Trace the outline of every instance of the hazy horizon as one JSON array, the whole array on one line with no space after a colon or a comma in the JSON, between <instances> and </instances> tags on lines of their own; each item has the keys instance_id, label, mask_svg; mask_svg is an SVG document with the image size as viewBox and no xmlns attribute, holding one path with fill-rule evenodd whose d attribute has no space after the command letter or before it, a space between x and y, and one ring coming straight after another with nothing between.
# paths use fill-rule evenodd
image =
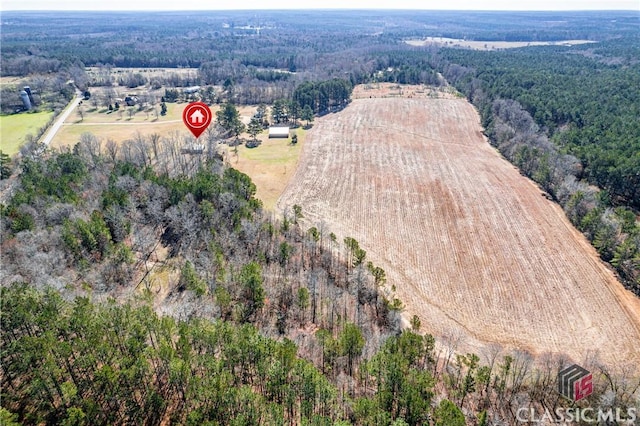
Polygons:
<instances>
[{"instance_id":1,"label":"hazy horizon","mask_svg":"<svg viewBox=\"0 0 640 426\"><path fill-rule=\"evenodd\" d=\"M373 0L369 1L361 0L346 2L338 0L310 0L304 3L294 0L274 0L267 2L260 0L246 0L240 3L226 4L212 4L207 0L192 0L187 4L166 0L141 0L134 2L127 0L114 0L103 3L88 3L84 0L63 0L53 3L49 0L4 0L0 6L0 11L186 11L249 10L329 10L334 9L349 10L425 10L478 11L608 11L612 10L640 12L640 0L615 0L611 1L595 0L525 0L515 5L512 1L498 0L484 0L479 2L470 0L434 0L420 3L413 0Z\"/></svg>"}]
</instances>

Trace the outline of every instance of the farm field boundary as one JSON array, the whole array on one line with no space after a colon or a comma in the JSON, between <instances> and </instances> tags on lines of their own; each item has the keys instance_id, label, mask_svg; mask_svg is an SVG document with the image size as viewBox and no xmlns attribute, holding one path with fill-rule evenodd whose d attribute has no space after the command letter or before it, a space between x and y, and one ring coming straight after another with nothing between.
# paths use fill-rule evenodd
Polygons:
<instances>
[{"instance_id":1,"label":"farm field boundary","mask_svg":"<svg viewBox=\"0 0 640 426\"><path fill-rule=\"evenodd\" d=\"M476 110L464 99L442 98L391 98L361 97L340 113L322 117L308 133L297 170L276 206L281 212L295 204L302 206L308 227L325 221L341 242L346 235L355 238L368 253L367 258L387 270L388 286L394 285L406 307L405 316L418 315L426 331L439 336L460 336L460 350L479 352L489 342L536 353L565 353L577 361L596 355L606 363L640 362L640 301L623 288L584 237L573 228L560 207L545 198L538 187L504 159L485 140Z\"/></svg>"}]
</instances>

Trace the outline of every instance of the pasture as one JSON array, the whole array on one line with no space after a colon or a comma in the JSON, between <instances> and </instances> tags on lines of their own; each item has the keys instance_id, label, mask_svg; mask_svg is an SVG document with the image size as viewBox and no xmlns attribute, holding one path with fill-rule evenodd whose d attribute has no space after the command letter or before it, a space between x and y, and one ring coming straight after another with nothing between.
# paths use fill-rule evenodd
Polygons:
<instances>
[{"instance_id":1,"label":"pasture","mask_svg":"<svg viewBox=\"0 0 640 426\"><path fill-rule=\"evenodd\" d=\"M306 133L305 129L299 128L294 130L298 136L298 142L295 146L290 143L291 139L268 139L267 130L258 135L261 145L255 148L248 148L243 145L238 146L237 153L234 147L227 147L226 159L231 166L250 176L257 188L256 197L262 201L265 208L269 210L273 210L277 200L283 192L295 173L298 160L303 147Z\"/></svg>"},{"instance_id":2,"label":"pasture","mask_svg":"<svg viewBox=\"0 0 640 426\"><path fill-rule=\"evenodd\" d=\"M103 141L111 139L119 143L129 139L133 139L137 134L148 135L153 133L166 134L173 131L185 129L181 115L184 104L167 103L167 115L163 116L159 115L159 105L157 118L154 111L137 111L137 108L133 107L134 112L130 117L127 108L122 108L118 111L108 114L102 109L93 110L86 105L81 106L84 110L82 119L77 111L70 115L54 138L51 144L52 148L73 146L78 142L81 134L87 132L91 133Z\"/></svg>"},{"instance_id":3,"label":"pasture","mask_svg":"<svg viewBox=\"0 0 640 426\"><path fill-rule=\"evenodd\" d=\"M46 110L41 112L23 113L0 116L0 135L1 145L0 149L5 153L12 156L19 152L20 147L25 141L25 137L29 134L35 136L41 128L47 124L54 113Z\"/></svg>"},{"instance_id":4,"label":"pasture","mask_svg":"<svg viewBox=\"0 0 640 426\"><path fill-rule=\"evenodd\" d=\"M186 136L190 135L182 120L182 112L187 103L167 103L167 116L156 116L154 111L138 111L134 108L135 113L129 117L128 108L122 108L118 111L107 114L103 108L94 109L85 104L82 119L76 110L66 121L51 143L51 148L71 147L79 141L82 134L86 132L93 134L103 143L109 140L119 143L139 137L145 137L155 133L164 136L177 132ZM266 130L257 136L262 143L258 148L246 148L243 144L236 148L222 145L228 162L234 167L251 176L257 187L257 197L262 200L266 209L273 209L277 200L295 171L298 158L303 145L306 131L301 128L294 130L298 135L298 142L295 146L290 143L290 139L268 139ZM246 125L256 110L256 106L240 106L239 111L241 119ZM211 109L215 119L215 113L220 109L215 104ZM249 135L245 134L241 137L248 139Z\"/></svg>"}]
</instances>

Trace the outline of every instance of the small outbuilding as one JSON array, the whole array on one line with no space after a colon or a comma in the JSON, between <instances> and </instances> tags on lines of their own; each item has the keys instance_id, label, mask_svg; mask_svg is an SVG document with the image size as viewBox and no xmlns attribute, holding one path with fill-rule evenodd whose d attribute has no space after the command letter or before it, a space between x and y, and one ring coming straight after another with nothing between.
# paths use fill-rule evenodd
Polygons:
<instances>
[{"instance_id":1,"label":"small outbuilding","mask_svg":"<svg viewBox=\"0 0 640 426\"><path fill-rule=\"evenodd\" d=\"M133 106L137 104L138 102L138 98L135 96L126 96L124 100L127 106Z\"/></svg>"},{"instance_id":2,"label":"small outbuilding","mask_svg":"<svg viewBox=\"0 0 640 426\"><path fill-rule=\"evenodd\" d=\"M281 126L282 127L269 127L269 132L268 137L271 138L289 138L289 134L290 130L289 127L285 127Z\"/></svg>"},{"instance_id":3,"label":"small outbuilding","mask_svg":"<svg viewBox=\"0 0 640 426\"><path fill-rule=\"evenodd\" d=\"M200 154L204 153L205 149L205 145L203 144L191 144L184 146L181 150L183 154Z\"/></svg>"}]
</instances>

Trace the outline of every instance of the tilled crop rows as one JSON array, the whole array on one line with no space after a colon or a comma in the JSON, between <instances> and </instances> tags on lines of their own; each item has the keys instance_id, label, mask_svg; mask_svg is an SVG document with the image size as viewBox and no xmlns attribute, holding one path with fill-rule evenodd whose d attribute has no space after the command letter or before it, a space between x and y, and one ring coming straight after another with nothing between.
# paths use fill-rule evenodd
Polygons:
<instances>
[{"instance_id":1,"label":"tilled crop rows","mask_svg":"<svg viewBox=\"0 0 640 426\"><path fill-rule=\"evenodd\" d=\"M353 236L368 253L367 259L387 270L388 286L396 285L398 297L406 304L406 317L416 314L422 319L423 329L438 336L452 335L463 336L461 349L477 351L489 341L538 353L565 353L578 361L596 352L605 363L640 361L640 303L618 283L582 235L573 228L559 207L542 196L541 191L498 154L483 137L476 110L463 99L356 98L343 112L322 117L308 134L297 171L277 204L279 209L301 204L308 226L324 222L341 238Z\"/></svg>"}]
</instances>

